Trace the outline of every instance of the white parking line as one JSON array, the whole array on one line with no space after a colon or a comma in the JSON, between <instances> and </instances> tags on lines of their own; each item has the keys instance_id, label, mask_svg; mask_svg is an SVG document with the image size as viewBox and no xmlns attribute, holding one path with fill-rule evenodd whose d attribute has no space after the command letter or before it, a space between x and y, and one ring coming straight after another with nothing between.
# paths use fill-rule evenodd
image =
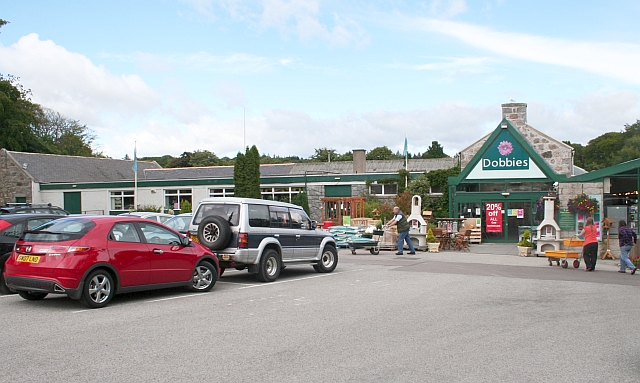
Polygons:
<instances>
[{"instance_id":1,"label":"white parking line","mask_svg":"<svg viewBox=\"0 0 640 383\"><path fill-rule=\"evenodd\" d=\"M74 314L88 312L100 312L106 309L111 308L109 306L98 309L85 309L71 312Z\"/></svg>"},{"instance_id":2,"label":"white parking line","mask_svg":"<svg viewBox=\"0 0 640 383\"><path fill-rule=\"evenodd\" d=\"M145 301L148 303L166 301L178 299L193 297L198 296L204 296L210 293L207 293L209 292L205 293L198 293L186 295L177 296L173 297L157 299L153 300Z\"/></svg>"},{"instance_id":3,"label":"white parking line","mask_svg":"<svg viewBox=\"0 0 640 383\"><path fill-rule=\"evenodd\" d=\"M12 297L16 297L20 295L16 294L8 294L6 295L0 295L0 298Z\"/></svg>"},{"instance_id":4,"label":"white parking line","mask_svg":"<svg viewBox=\"0 0 640 383\"><path fill-rule=\"evenodd\" d=\"M222 281L218 281L217 284L227 284L238 285L253 286L258 284L243 283L239 282Z\"/></svg>"},{"instance_id":5,"label":"white parking line","mask_svg":"<svg viewBox=\"0 0 640 383\"><path fill-rule=\"evenodd\" d=\"M317 275L308 277L301 278L282 281L278 281L269 283L258 284L241 287L238 289L245 289L257 287L261 287L270 286L278 284L286 283L304 280L316 278L326 277L334 275L336 275L344 273L357 271L361 271L363 269L356 269L354 270L322 274Z\"/></svg>"}]
</instances>

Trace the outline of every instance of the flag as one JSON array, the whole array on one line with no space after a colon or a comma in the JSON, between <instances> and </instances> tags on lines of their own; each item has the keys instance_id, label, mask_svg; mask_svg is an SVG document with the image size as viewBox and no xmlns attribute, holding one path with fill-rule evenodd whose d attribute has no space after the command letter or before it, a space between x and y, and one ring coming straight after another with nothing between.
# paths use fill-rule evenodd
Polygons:
<instances>
[{"instance_id":1,"label":"flag","mask_svg":"<svg viewBox=\"0 0 640 383\"><path fill-rule=\"evenodd\" d=\"M137 161L136 147L134 145L134 154L132 170L135 172L133 173L137 173L138 166Z\"/></svg>"},{"instance_id":2,"label":"flag","mask_svg":"<svg viewBox=\"0 0 640 383\"><path fill-rule=\"evenodd\" d=\"M407 138L405 135L404 148L404 154L403 152L405 159L405 161L408 157L408 143Z\"/></svg>"}]
</instances>

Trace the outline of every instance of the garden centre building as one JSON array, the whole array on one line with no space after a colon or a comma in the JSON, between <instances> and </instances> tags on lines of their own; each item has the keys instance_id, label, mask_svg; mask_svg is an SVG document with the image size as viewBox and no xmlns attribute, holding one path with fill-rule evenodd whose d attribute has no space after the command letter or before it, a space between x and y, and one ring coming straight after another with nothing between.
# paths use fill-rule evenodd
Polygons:
<instances>
[{"instance_id":1,"label":"garden centre building","mask_svg":"<svg viewBox=\"0 0 640 383\"><path fill-rule=\"evenodd\" d=\"M571 147L527 125L527 105L523 103L502 104L502 118L494 130L463 150L454 158L430 159L412 159L408 161L408 169L413 177L432 170L451 168L459 163L462 169L460 176L449 178L449 216L481 219L483 242L515 242L522 227L536 226L542 219L539 198L552 191L559 194L560 207L556 219L561 228L570 236L586 216L567 211L567 201L583 193L599 202L600 210L593 215L597 223L606 217L625 219L637 230L637 206L640 159L588 173L573 165L573 151ZM154 162L138 162L138 182L135 191L132 161L14 152L3 149L0 153L0 203L49 203L63 207L73 213L116 214L127 211L134 203L134 193L138 205L151 205L176 209L184 199L196 205L204 197L233 195L233 167L170 168L164 169ZM260 165L262 198L286 200L307 189L312 219L321 220L322 198L361 196L365 191L389 198L397 194L397 185L387 181L404 168L404 160L366 161L364 150L354 150L354 160L349 162L309 163ZM488 230L486 226L487 213L499 218ZM440 195L441 190L432 190L433 195Z\"/></svg>"}]
</instances>

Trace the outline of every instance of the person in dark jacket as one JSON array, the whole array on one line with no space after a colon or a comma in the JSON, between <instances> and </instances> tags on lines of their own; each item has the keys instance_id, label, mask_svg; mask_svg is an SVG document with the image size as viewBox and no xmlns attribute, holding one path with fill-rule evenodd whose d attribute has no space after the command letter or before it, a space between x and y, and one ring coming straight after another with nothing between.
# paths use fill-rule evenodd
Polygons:
<instances>
[{"instance_id":1,"label":"person in dark jacket","mask_svg":"<svg viewBox=\"0 0 640 383\"><path fill-rule=\"evenodd\" d=\"M413 244L409 236L409 231L412 225L407 221L406 217L399 207L395 206L393 210L394 212L394 216L392 220L388 222L385 226L388 227L395 225L397 226L398 235L397 246L398 251L395 255L403 255L403 246L405 241L406 241L410 251L408 254L416 254Z\"/></svg>"},{"instance_id":2,"label":"person in dark jacket","mask_svg":"<svg viewBox=\"0 0 640 383\"><path fill-rule=\"evenodd\" d=\"M634 230L628 228L625 220L620 220L618 224L619 224L618 235L620 248L621 252L620 263L620 268L618 272L625 273L627 268L631 269L631 274L634 275L637 269L634 264L630 261L629 257L629 253L632 247L637 241L637 236Z\"/></svg>"}]
</instances>

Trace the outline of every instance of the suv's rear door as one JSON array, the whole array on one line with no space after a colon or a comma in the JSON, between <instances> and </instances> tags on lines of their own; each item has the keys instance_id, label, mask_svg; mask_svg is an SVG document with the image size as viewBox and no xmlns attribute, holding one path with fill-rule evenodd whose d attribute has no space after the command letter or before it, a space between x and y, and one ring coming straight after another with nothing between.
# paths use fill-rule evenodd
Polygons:
<instances>
[{"instance_id":1,"label":"suv's rear door","mask_svg":"<svg viewBox=\"0 0 640 383\"><path fill-rule=\"evenodd\" d=\"M286 260L294 258L294 249L296 245L296 235L294 231L291 227L291 220L288 209L287 207L273 206L269 206L270 214L270 223L272 234L280 243L282 250L282 259Z\"/></svg>"}]
</instances>

